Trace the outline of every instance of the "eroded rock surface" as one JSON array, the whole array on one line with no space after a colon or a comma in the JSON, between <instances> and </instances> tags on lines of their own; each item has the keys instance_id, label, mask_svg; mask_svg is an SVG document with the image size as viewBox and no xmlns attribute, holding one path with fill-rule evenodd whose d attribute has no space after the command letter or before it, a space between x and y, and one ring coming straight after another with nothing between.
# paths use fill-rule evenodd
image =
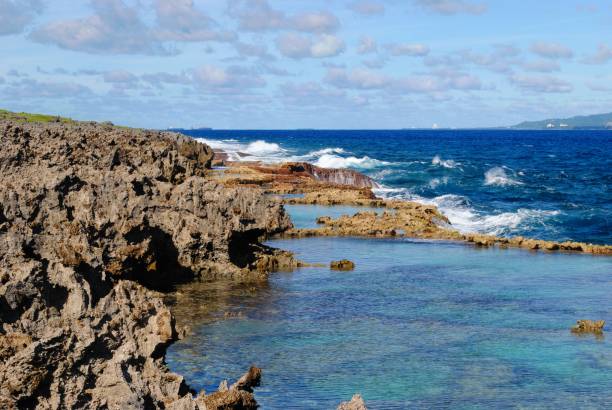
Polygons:
<instances>
[{"instance_id":1,"label":"eroded rock surface","mask_svg":"<svg viewBox=\"0 0 612 410\"><path fill-rule=\"evenodd\" d=\"M593 333L597 334L602 333L605 325L605 320L592 321L594 320L578 320L575 326L572 327L572 332L577 333Z\"/></svg>"},{"instance_id":2,"label":"eroded rock surface","mask_svg":"<svg viewBox=\"0 0 612 410\"><path fill-rule=\"evenodd\" d=\"M224 188L208 176L212 153L207 146L174 134L134 130L91 124L22 124L0 121L0 311L0 408L206 408L252 408L256 405L250 392L238 389L195 397L181 377L168 371L163 361L165 350L179 335L171 313L158 296L170 285L203 277L249 275L258 270L260 275L273 265L278 251L259 245L258 238L285 230L291 225L280 204L253 189ZM282 255L280 264L290 264L291 255Z\"/></svg>"},{"instance_id":3,"label":"eroded rock surface","mask_svg":"<svg viewBox=\"0 0 612 410\"><path fill-rule=\"evenodd\" d=\"M355 394L350 401L346 402L342 402L337 408L337 410L367 410L366 404L361 395L357 394Z\"/></svg>"}]
</instances>

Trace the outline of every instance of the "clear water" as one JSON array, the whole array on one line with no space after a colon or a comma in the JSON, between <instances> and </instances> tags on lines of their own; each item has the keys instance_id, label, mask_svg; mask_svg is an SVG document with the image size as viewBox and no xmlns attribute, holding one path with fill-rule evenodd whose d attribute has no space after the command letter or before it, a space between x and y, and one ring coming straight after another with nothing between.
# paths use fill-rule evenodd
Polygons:
<instances>
[{"instance_id":1,"label":"clear water","mask_svg":"<svg viewBox=\"0 0 612 410\"><path fill-rule=\"evenodd\" d=\"M520 235L553 240L573 240L597 243L612 243L612 131L600 131L428 130L376 131L329 131L298 130L294 131L185 131L231 153L237 159L273 161L294 160L306 161L327 167L348 167L365 172L387 188L377 192L383 196L407 198L437 205L458 229L501 235Z\"/></svg>"},{"instance_id":2,"label":"clear water","mask_svg":"<svg viewBox=\"0 0 612 410\"><path fill-rule=\"evenodd\" d=\"M316 219L323 216L329 216L334 219L338 218L344 215L349 215L351 216L359 212L374 212L381 213L385 211L384 208L352 206L333 206L311 205L284 205L291 218L295 228L303 229L316 228L321 226L316 223ZM392 209L386 212L393 212Z\"/></svg>"},{"instance_id":3,"label":"clear water","mask_svg":"<svg viewBox=\"0 0 612 410\"><path fill-rule=\"evenodd\" d=\"M171 346L166 359L171 369L183 374L192 387L213 391L224 377L239 377L251 363L264 368L263 386L256 390L256 397L263 409L330 409L359 391L372 409L429 408L551 408L612 408L612 343L610 338L578 337L568 330L577 318L612 320L612 259L582 255L532 253L522 250L477 249L458 244L422 242L394 239L313 238L273 241L271 245L296 252L302 260L324 263L346 257L356 262L356 271L345 273L333 272L326 268L304 268L291 273L273 274L268 282L261 285L228 283L202 284L183 289L176 309L180 320L190 323L193 333L184 340ZM228 320L219 320L225 311L240 312L243 316Z\"/></svg>"}]
</instances>

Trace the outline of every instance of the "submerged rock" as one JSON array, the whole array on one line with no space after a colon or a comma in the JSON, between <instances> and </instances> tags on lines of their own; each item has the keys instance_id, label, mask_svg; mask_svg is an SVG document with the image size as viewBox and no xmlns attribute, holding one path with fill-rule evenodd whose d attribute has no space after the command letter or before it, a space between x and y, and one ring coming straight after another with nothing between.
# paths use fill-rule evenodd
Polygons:
<instances>
[{"instance_id":1,"label":"submerged rock","mask_svg":"<svg viewBox=\"0 0 612 410\"><path fill-rule=\"evenodd\" d=\"M360 394L355 394L349 402L342 402L337 408L337 410L367 410L367 408L363 399Z\"/></svg>"},{"instance_id":2,"label":"submerged rock","mask_svg":"<svg viewBox=\"0 0 612 410\"><path fill-rule=\"evenodd\" d=\"M336 261L332 261L330 264L330 269L340 271L349 271L354 270L355 266L354 262L351 261L346 259L342 259L344 260Z\"/></svg>"},{"instance_id":3,"label":"submerged rock","mask_svg":"<svg viewBox=\"0 0 612 410\"><path fill-rule=\"evenodd\" d=\"M176 283L220 276L234 276L263 275L270 263L261 263L262 258L277 251L259 245L259 238L286 230L291 224L281 205L253 189L227 188L209 178L212 152L207 146L175 134L126 129L90 124L21 124L5 121L0 124L0 311L0 408L205 408L255 408L251 392L231 388L229 393L196 398L181 376L171 373L164 363L165 348L179 337L173 316L158 296Z\"/></svg>"},{"instance_id":4,"label":"submerged rock","mask_svg":"<svg viewBox=\"0 0 612 410\"><path fill-rule=\"evenodd\" d=\"M605 321L603 320L596 321L590 320L578 320L575 326L572 327L571 331L575 333L602 333L605 325Z\"/></svg>"}]
</instances>

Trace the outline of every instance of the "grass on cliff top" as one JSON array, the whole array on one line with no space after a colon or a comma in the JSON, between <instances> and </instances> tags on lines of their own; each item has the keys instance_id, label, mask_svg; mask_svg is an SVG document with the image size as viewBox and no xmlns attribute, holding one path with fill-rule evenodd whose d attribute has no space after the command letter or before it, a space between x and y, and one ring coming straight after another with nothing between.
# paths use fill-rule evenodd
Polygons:
<instances>
[{"instance_id":1,"label":"grass on cliff top","mask_svg":"<svg viewBox=\"0 0 612 410\"><path fill-rule=\"evenodd\" d=\"M50 122L69 123L74 123L77 122L72 119L58 116L41 114L29 113L23 113L25 112L17 113L0 109L0 120L11 120L28 123L35 122L39 122L46 123Z\"/></svg>"}]
</instances>

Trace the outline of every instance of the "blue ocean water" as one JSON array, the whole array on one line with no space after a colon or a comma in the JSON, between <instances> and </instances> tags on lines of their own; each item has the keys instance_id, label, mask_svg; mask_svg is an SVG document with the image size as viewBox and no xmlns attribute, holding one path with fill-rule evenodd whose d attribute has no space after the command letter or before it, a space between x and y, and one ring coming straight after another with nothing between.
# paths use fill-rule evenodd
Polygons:
<instances>
[{"instance_id":1,"label":"blue ocean water","mask_svg":"<svg viewBox=\"0 0 612 410\"><path fill-rule=\"evenodd\" d=\"M214 147L226 150L234 160L260 160L276 162L284 160L302 160L326 167L351 168L362 171L376 179L383 186L377 192L380 196L407 198L437 205L459 230L504 235L521 235L552 240L572 240L597 243L612 243L612 131L426 130L370 131L326 131L306 130L284 131L226 131L204 130L184 132L203 139Z\"/></svg>"},{"instance_id":2,"label":"blue ocean water","mask_svg":"<svg viewBox=\"0 0 612 410\"><path fill-rule=\"evenodd\" d=\"M577 318L612 319L612 261L608 258L583 255L533 253L523 250L478 249L459 244L391 239L313 238L295 240L275 240L269 244L295 252L302 260L324 263L346 257L356 261L356 271L342 273L323 268L304 268L291 273L276 273L263 284L203 283L180 289L176 308L179 319L190 324L193 334L170 347L166 360L172 370L181 373L192 387L213 392L224 377L238 378L251 363L264 368L263 385L256 390L256 398L263 409L331 409L357 392L362 393L370 409L438 408L469 409L537 408L542 409L612 408L612 345L610 337L576 336L568 330ZM237 314L235 319L221 320L227 311Z\"/></svg>"}]
</instances>

